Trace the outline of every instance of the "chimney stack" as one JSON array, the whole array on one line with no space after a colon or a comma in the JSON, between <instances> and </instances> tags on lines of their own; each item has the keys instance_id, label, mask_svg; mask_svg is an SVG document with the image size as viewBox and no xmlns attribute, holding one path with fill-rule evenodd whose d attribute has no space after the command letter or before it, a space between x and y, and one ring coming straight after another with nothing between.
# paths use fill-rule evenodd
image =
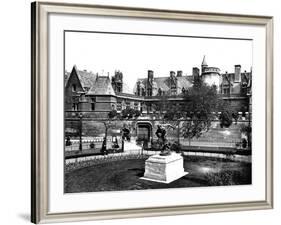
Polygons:
<instances>
[{"instance_id":1,"label":"chimney stack","mask_svg":"<svg viewBox=\"0 0 281 225\"><path fill-rule=\"evenodd\" d=\"M174 71L170 71L170 77L171 77L175 76L175 72Z\"/></svg>"},{"instance_id":2,"label":"chimney stack","mask_svg":"<svg viewBox=\"0 0 281 225\"><path fill-rule=\"evenodd\" d=\"M182 77L182 73L184 73L180 70L178 71L177 72L177 77Z\"/></svg>"},{"instance_id":3,"label":"chimney stack","mask_svg":"<svg viewBox=\"0 0 281 225\"><path fill-rule=\"evenodd\" d=\"M155 73L151 70L148 70L148 79L149 79L153 80L154 74Z\"/></svg>"},{"instance_id":4,"label":"chimney stack","mask_svg":"<svg viewBox=\"0 0 281 225\"><path fill-rule=\"evenodd\" d=\"M241 65L235 65L235 73L234 82L240 82L241 80Z\"/></svg>"},{"instance_id":5,"label":"chimney stack","mask_svg":"<svg viewBox=\"0 0 281 225\"><path fill-rule=\"evenodd\" d=\"M193 77L198 77L199 75L199 68L195 67L192 68L192 73Z\"/></svg>"}]
</instances>

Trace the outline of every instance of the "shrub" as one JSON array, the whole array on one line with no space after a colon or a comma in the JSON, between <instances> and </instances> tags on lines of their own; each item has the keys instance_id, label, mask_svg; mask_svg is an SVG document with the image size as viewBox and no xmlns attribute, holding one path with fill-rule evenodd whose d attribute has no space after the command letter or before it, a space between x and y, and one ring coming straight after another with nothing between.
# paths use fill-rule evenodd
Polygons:
<instances>
[{"instance_id":1,"label":"shrub","mask_svg":"<svg viewBox=\"0 0 281 225\"><path fill-rule=\"evenodd\" d=\"M134 114L136 114L133 116L138 117L141 115L141 114L140 110L135 110Z\"/></svg>"},{"instance_id":2,"label":"shrub","mask_svg":"<svg viewBox=\"0 0 281 225\"><path fill-rule=\"evenodd\" d=\"M95 148L95 146L94 142L91 142L90 144L90 148L93 149Z\"/></svg>"},{"instance_id":3,"label":"shrub","mask_svg":"<svg viewBox=\"0 0 281 225\"><path fill-rule=\"evenodd\" d=\"M179 153L181 150L180 146L178 142L174 142L171 146L170 149L171 151L175 151L175 152Z\"/></svg>"},{"instance_id":4,"label":"shrub","mask_svg":"<svg viewBox=\"0 0 281 225\"><path fill-rule=\"evenodd\" d=\"M219 119L220 119L220 124L222 128L225 127L229 127L232 123L232 116L230 112L226 111L222 112Z\"/></svg>"},{"instance_id":5,"label":"shrub","mask_svg":"<svg viewBox=\"0 0 281 225\"><path fill-rule=\"evenodd\" d=\"M66 140L66 146L71 146L72 144L72 143L69 136L68 136Z\"/></svg>"},{"instance_id":6,"label":"shrub","mask_svg":"<svg viewBox=\"0 0 281 225\"><path fill-rule=\"evenodd\" d=\"M242 147L245 148L247 147L247 141L244 137L242 140Z\"/></svg>"},{"instance_id":7,"label":"shrub","mask_svg":"<svg viewBox=\"0 0 281 225\"><path fill-rule=\"evenodd\" d=\"M108 113L108 117L111 119L115 118L117 115L117 111L115 110L113 110Z\"/></svg>"}]
</instances>

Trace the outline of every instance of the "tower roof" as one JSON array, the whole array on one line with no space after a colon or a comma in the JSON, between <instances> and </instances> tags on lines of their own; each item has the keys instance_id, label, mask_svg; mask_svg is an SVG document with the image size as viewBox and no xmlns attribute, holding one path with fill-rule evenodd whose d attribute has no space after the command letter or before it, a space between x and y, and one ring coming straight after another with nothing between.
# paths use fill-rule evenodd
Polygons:
<instances>
[{"instance_id":1,"label":"tower roof","mask_svg":"<svg viewBox=\"0 0 281 225\"><path fill-rule=\"evenodd\" d=\"M204 55L202 63L202 66L208 66L208 64L207 64L205 55Z\"/></svg>"},{"instance_id":2,"label":"tower roof","mask_svg":"<svg viewBox=\"0 0 281 225\"><path fill-rule=\"evenodd\" d=\"M97 76L96 79L95 83L92 85L88 93L86 94L91 95L115 95L115 93L113 89L111 84L110 79L108 76Z\"/></svg>"}]
</instances>

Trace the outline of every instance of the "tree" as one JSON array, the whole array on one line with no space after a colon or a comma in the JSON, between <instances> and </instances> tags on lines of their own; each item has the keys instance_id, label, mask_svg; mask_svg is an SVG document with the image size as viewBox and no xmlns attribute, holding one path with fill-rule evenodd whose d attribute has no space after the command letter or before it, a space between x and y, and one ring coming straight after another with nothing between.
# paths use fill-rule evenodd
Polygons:
<instances>
[{"instance_id":1,"label":"tree","mask_svg":"<svg viewBox=\"0 0 281 225\"><path fill-rule=\"evenodd\" d=\"M121 118L124 119L132 119L134 117L136 118L140 116L141 114L142 113L138 110L132 109L134 108L127 107L127 108L122 110L121 113Z\"/></svg>"},{"instance_id":2,"label":"tree","mask_svg":"<svg viewBox=\"0 0 281 225\"><path fill-rule=\"evenodd\" d=\"M188 91L184 93L184 99L182 104L178 104L170 105L164 117L169 120L173 119L174 120L183 119L184 121L181 126L181 132L184 137L189 139L189 144L190 146L191 139L195 137L198 138L204 133L208 131L211 125L211 123L215 118L214 112L221 111L222 107L228 108L227 103L222 100L217 93L217 87L214 85L209 87L207 84L203 83L201 79L195 81L193 86Z\"/></svg>"},{"instance_id":3,"label":"tree","mask_svg":"<svg viewBox=\"0 0 281 225\"><path fill-rule=\"evenodd\" d=\"M140 116L141 115L141 111L139 110L135 110L134 115L136 118Z\"/></svg>"},{"instance_id":4,"label":"tree","mask_svg":"<svg viewBox=\"0 0 281 225\"><path fill-rule=\"evenodd\" d=\"M183 107L184 116L186 120L182 126L182 130L183 136L189 139L189 144L190 146L191 139L195 137L198 138L205 132L209 130L211 122L214 118L214 114L218 109L220 101L217 92L217 88L215 85L209 86L204 83L200 80L197 80L194 84L192 88L189 89L188 93L184 96L185 100Z\"/></svg>"},{"instance_id":5,"label":"tree","mask_svg":"<svg viewBox=\"0 0 281 225\"><path fill-rule=\"evenodd\" d=\"M117 111L115 110L113 110L109 112L108 115L109 120L110 119L114 119L117 115Z\"/></svg>"},{"instance_id":6,"label":"tree","mask_svg":"<svg viewBox=\"0 0 281 225\"><path fill-rule=\"evenodd\" d=\"M245 133L247 137L248 141L247 139L248 144L248 148L252 148L251 147L252 142L251 144L252 132L252 128L250 124L246 125L242 125L241 129L240 127L240 132L243 133Z\"/></svg>"},{"instance_id":7,"label":"tree","mask_svg":"<svg viewBox=\"0 0 281 225\"><path fill-rule=\"evenodd\" d=\"M221 113L219 117L220 121L220 124L221 128L225 127L229 127L232 123L232 116L233 118L231 111L225 110L222 112Z\"/></svg>"},{"instance_id":8,"label":"tree","mask_svg":"<svg viewBox=\"0 0 281 225\"><path fill-rule=\"evenodd\" d=\"M220 124L221 128L225 127L227 128L232 124L232 120L233 118L236 122L237 124L238 117L238 113L232 110L229 102L222 99L219 99L218 102L218 107L217 111L221 112L219 116Z\"/></svg>"}]
</instances>

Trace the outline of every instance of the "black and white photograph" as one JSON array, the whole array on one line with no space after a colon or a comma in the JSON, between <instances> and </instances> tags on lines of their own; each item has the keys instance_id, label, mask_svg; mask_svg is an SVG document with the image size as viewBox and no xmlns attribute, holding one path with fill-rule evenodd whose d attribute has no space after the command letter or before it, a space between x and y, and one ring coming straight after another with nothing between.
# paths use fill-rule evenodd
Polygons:
<instances>
[{"instance_id":1,"label":"black and white photograph","mask_svg":"<svg viewBox=\"0 0 281 225\"><path fill-rule=\"evenodd\" d=\"M255 77L252 65L252 40L228 38L185 36L135 33L125 33L66 30L64 36L64 141L64 193L71 193L178 188L194 188L215 186L248 185L252 184L252 121L252 81Z\"/></svg>"}]
</instances>

